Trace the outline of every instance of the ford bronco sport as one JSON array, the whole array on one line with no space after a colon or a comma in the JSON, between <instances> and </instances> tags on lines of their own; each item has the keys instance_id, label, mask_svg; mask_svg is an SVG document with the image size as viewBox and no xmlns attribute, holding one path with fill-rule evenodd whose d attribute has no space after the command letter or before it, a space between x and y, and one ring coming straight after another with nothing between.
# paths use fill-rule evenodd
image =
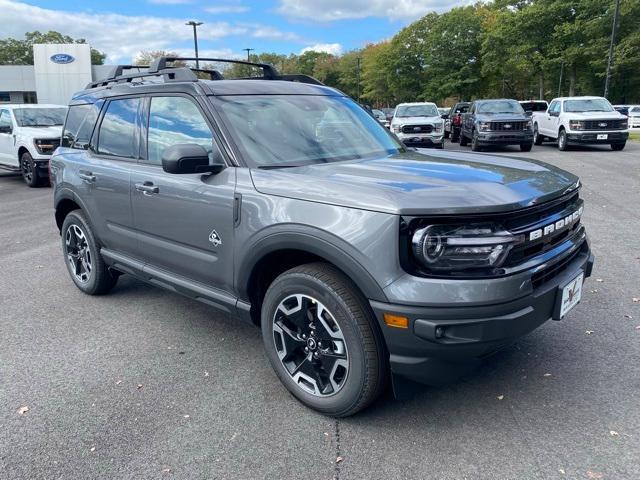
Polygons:
<instances>
[{"instance_id":1,"label":"ford bronco sport","mask_svg":"<svg viewBox=\"0 0 640 480\"><path fill-rule=\"evenodd\" d=\"M201 301L261 327L267 357L284 386L305 405L332 416L348 416L371 404L390 378L395 392L413 384L409 379L435 385L468 371L469 366L551 319L561 320L580 299L583 279L591 274L593 260L581 220L583 208L577 176L540 162L456 152L419 153L404 146L369 114L342 93L306 76L281 75L269 65L253 64L263 72L259 78L226 80L215 70L200 70L212 80L199 79L188 67L171 68L172 57L156 60L146 72L128 73L119 66L108 79L90 85L72 98L61 143L51 162L56 220L60 232L64 260L72 280L81 291L92 295L108 293L122 273Z\"/></svg>"}]
</instances>

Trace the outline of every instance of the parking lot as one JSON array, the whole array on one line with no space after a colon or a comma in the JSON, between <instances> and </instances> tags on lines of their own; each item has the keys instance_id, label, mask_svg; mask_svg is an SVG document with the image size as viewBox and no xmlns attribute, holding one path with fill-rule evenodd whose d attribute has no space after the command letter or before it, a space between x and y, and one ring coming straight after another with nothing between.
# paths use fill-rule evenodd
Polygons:
<instances>
[{"instance_id":1,"label":"parking lot","mask_svg":"<svg viewBox=\"0 0 640 480\"><path fill-rule=\"evenodd\" d=\"M396 402L389 394L358 416L336 421L309 410L290 396L272 371L263 352L259 330L221 314L207 306L123 276L111 295L96 298L82 294L69 279L60 251L60 238L53 219L51 189L28 189L17 175L0 175L0 479L64 478L295 479L640 479L640 283L640 143L630 142L623 152L613 152L606 146L559 152L554 145L541 145L525 155L513 146L493 153L544 160L581 176L586 207L584 218L596 257L595 275L586 282L582 302L562 321L548 323L487 361L478 373L448 387L425 388L410 399ZM446 149L462 148L448 143Z\"/></svg>"}]
</instances>

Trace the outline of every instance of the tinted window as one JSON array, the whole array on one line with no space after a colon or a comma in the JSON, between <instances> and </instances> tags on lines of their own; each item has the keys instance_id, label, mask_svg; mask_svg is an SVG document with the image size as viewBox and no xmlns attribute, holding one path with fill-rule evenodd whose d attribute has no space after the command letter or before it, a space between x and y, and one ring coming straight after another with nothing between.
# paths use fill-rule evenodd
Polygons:
<instances>
[{"instance_id":1,"label":"tinted window","mask_svg":"<svg viewBox=\"0 0 640 480\"><path fill-rule=\"evenodd\" d=\"M529 112L536 111L545 111L547 110L547 106L546 102L536 102L532 101L530 102L521 102L521 104L524 110Z\"/></svg>"},{"instance_id":2,"label":"tinted window","mask_svg":"<svg viewBox=\"0 0 640 480\"><path fill-rule=\"evenodd\" d=\"M109 103L100 128L98 140L98 152L100 153L123 157L137 157L136 126L136 119L139 102L139 99L127 99L113 100Z\"/></svg>"},{"instance_id":3,"label":"tinted window","mask_svg":"<svg viewBox=\"0 0 640 480\"><path fill-rule=\"evenodd\" d=\"M0 110L0 126L7 126L11 127L12 125L10 114L8 110Z\"/></svg>"},{"instance_id":4,"label":"tinted window","mask_svg":"<svg viewBox=\"0 0 640 480\"><path fill-rule=\"evenodd\" d=\"M68 111L63 131L62 142L62 147L80 148L82 149L88 146L98 114L98 110L96 106L87 104L88 105L81 105L71 106Z\"/></svg>"},{"instance_id":5,"label":"tinted window","mask_svg":"<svg viewBox=\"0 0 640 480\"><path fill-rule=\"evenodd\" d=\"M163 151L168 147L177 144L197 144L203 146L210 155L213 147L212 134L202 114L193 102L183 97L152 97L150 106L148 130L148 159L150 163L160 164Z\"/></svg>"},{"instance_id":6,"label":"tinted window","mask_svg":"<svg viewBox=\"0 0 640 480\"><path fill-rule=\"evenodd\" d=\"M37 127L63 125L67 109L62 107L60 108L18 108L14 109L14 114L17 124L22 127Z\"/></svg>"}]
</instances>

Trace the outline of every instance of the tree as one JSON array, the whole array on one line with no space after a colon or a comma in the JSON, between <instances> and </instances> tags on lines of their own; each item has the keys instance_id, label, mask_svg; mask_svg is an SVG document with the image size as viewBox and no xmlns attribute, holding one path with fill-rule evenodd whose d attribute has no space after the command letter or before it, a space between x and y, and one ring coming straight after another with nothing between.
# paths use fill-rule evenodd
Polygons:
<instances>
[{"instance_id":1,"label":"tree","mask_svg":"<svg viewBox=\"0 0 640 480\"><path fill-rule=\"evenodd\" d=\"M134 65L148 66L156 59L164 56L167 57L178 57L179 55L174 52L162 50L143 50L137 54L134 60ZM186 62L182 61L171 62L173 66L186 66Z\"/></svg>"},{"instance_id":2,"label":"tree","mask_svg":"<svg viewBox=\"0 0 640 480\"><path fill-rule=\"evenodd\" d=\"M76 39L55 31L50 31L43 33L36 31L25 33L25 40L10 38L0 40L0 64L11 65L33 65L33 44L65 44L72 43L83 44L87 43L84 38ZM94 65L102 65L107 55L91 47L91 63Z\"/></svg>"}]
</instances>

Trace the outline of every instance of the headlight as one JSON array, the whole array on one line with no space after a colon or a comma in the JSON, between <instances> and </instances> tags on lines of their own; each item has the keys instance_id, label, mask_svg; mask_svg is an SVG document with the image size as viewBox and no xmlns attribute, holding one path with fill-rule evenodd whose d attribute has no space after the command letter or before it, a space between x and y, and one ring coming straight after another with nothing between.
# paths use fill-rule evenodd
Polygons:
<instances>
[{"instance_id":1,"label":"headlight","mask_svg":"<svg viewBox=\"0 0 640 480\"><path fill-rule=\"evenodd\" d=\"M440 133L443 131L443 123L437 123L439 124L435 124L435 132Z\"/></svg>"},{"instance_id":2,"label":"headlight","mask_svg":"<svg viewBox=\"0 0 640 480\"><path fill-rule=\"evenodd\" d=\"M482 131L486 131L490 130L490 123L488 122L480 122L479 125L479 130Z\"/></svg>"},{"instance_id":3,"label":"headlight","mask_svg":"<svg viewBox=\"0 0 640 480\"><path fill-rule=\"evenodd\" d=\"M514 236L497 225L489 224L477 224L475 225L432 225L416 230L412 238L412 249L414 257L427 269L441 272L467 269L488 268L500 267L514 245L523 241L523 236Z\"/></svg>"},{"instance_id":4,"label":"headlight","mask_svg":"<svg viewBox=\"0 0 640 480\"><path fill-rule=\"evenodd\" d=\"M533 127L533 125L532 120L528 120L525 126L527 130L531 130Z\"/></svg>"},{"instance_id":5,"label":"headlight","mask_svg":"<svg viewBox=\"0 0 640 480\"><path fill-rule=\"evenodd\" d=\"M584 122L577 120L570 120L569 125L571 130L582 130L584 127Z\"/></svg>"},{"instance_id":6,"label":"headlight","mask_svg":"<svg viewBox=\"0 0 640 480\"><path fill-rule=\"evenodd\" d=\"M42 139L35 139L34 144L36 148L40 154L52 154L56 147L52 140Z\"/></svg>"},{"instance_id":7,"label":"headlight","mask_svg":"<svg viewBox=\"0 0 640 480\"><path fill-rule=\"evenodd\" d=\"M624 120L620 121L620 129L627 129L629 123L627 118L626 120Z\"/></svg>"},{"instance_id":8,"label":"headlight","mask_svg":"<svg viewBox=\"0 0 640 480\"><path fill-rule=\"evenodd\" d=\"M400 133L400 126L398 125L392 125L392 131L395 133Z\"/></svg>"}]
</instances>

